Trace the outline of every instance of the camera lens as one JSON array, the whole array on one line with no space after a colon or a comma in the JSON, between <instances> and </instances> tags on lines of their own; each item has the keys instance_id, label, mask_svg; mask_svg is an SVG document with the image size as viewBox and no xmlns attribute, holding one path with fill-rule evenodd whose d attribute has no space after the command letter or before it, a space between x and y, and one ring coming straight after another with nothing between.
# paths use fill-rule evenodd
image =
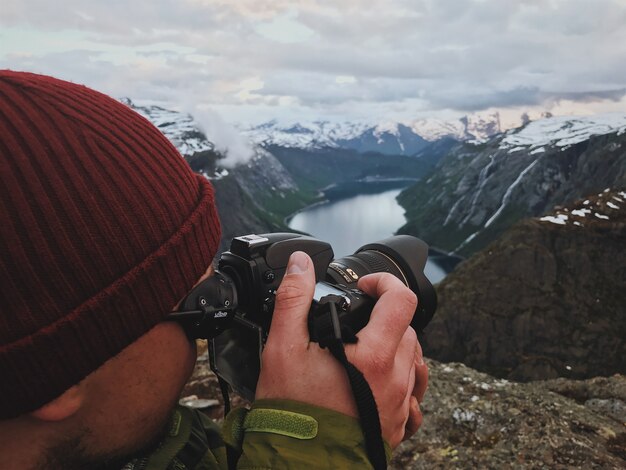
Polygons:
<instances>
[{"instance_id":1,"label":"camera lens","mask_svg":"<svg viewBox=\"0 0 626 470\"><path fill-rule=\"evenodd\" d=\"M411 325L418 333L422 331L434 315L437 301L434 289L424 274L424 270L428 254L428 246L422 241L414 237L403 235L397 235L359 248L355 254L337 259L331 262L327 271L327 280L332 283L341 284L349 288L354 287L359 279L368 274L380 272L387 272L397 277L418 296L418 306L414 315Z\"/></svg>"}]
</instances>

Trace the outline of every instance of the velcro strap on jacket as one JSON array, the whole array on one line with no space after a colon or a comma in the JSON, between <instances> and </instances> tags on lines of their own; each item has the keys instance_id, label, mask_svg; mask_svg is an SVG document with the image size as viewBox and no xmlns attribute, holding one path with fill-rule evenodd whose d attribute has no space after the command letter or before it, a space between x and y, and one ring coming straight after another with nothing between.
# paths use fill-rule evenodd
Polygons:
<instances>
[{"instance_id":1,"label":"velcro strap on jacket","mask_svg":"<svg viewBox=\"0 0 626 470\"><path fill-rule=\"evenodd\" d=\"M288 411L272 409L257 408L250 411L247 415L244 422L244 428L246 432L266 432L304 440L312 439L317 436L318 428L318 424L316 420L309 416Z\"/></svg>"},{"instance_id":2,"label":"velcro strap on jacket","mask_svg":"<svg viewBox=\"0 0 626 470\"><path fill-rule=\"evenodd\" d=\"M252 410L247 410L243 408L238 408L231 411L225 419L223 429L223 438L225 443L236 449L241 449L245 432L263 432L281 435L297 439L306 440L316 438L318 431L318 422L310 416L298 413L276 409L256 408Z\"/></svg>"}]
</instances>

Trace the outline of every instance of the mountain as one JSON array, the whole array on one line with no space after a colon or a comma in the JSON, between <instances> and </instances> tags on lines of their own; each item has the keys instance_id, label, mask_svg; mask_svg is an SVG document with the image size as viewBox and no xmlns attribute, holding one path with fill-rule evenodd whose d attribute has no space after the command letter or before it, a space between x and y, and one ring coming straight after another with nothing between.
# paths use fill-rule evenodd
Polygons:
<instances>
[{"instance_id":1,"label":"mountain","mask_svg":"<svg viewBox=\"0 0 626 470\"><path fill-rule=\"evenodd\" d=\"M183 156L189 156L196 153L214 149L213 143L207 140L206 136L201 132L191 115L167 109L154 105L141 106L136 104L129 98L122 98L120 101L146 118L162 132L177 148Z\"/></svg>"},{"instance_id":2,"label":"mountain","mask_svg":"<svg viewBox=\"0 0 626 470\"><path fill-rule=\"evenodd\" d=\"M432 169L433 163L426 159L422 160L400 155L388 155L383 158L380 153L360 153L355 150L338 148L308 149L302 149L274 146L270 146L266 149L274 155L289 172L297 182L301 189L315 192L326 189L330 186L335 186L357 181L390 180L417 180Z\"/></svg>"},{"instance_id":3,"label":"mountain","mask_svg":"<svg viewBox=\"0 0 626 470\"><path fill-rule=\"evenodd\" d=\"M456 120L421 119L406 123L396 122L384 122L376 124L357 122L334 123L327 121L319 121L282 125L276 121L272 121L242 130L250 140L258 145L305 149L340 148L354 150L361 152L376 152L388 155L416 155L431 143L445 138L460 141L470 140L480 142L502 131L499 114L493 113L468 115Z\"/></svg>"},{"instance_id":4,"label":"mountain","mask_svg":"<svg viewBox=\"0 0 626 470\"><path fill-rule=\"evenodd\" d=\"M151 121L177 148L190 165L193 170L211 180L216 190L216 202L222 225L222 239L219 251L227 249L232 238L243 234L285 230L284 217L310 203L317 197L317 193L303 192L294 181L291 175L272 154L261 148L257 148L249 160L229 169L224 168L221 163L225 156L216 151L213 143L208 140L191 115L153 105L147 106L138 106L125 97L122 102Z\"/></svg>"},{"instance_id":5,"label":"mountain","mask_svg":"<svg viewBox=\"0 0 626 470\"><path fill-rule=\"evenodd\" d=\"M456 120L426 119L420 119L413 121L410 125L413 131L427 140L432 142L446 137L455 139L459 141L471 141L482 142L503 131L498 111L488 113L476 113L464 116Z\"/></svg>"},{"instance_id":6,"label":"mountain","mask_svg":"<svg viewBox=\"0 0 626 470\"><path fill-rule=\"evenodd\" d=\"M213 181L216 194L216 200L222 226L222 240L220 251L226 250L233 237L251 233L263 233L275 231L287 231L288 227L283 220L286 216L313 202L318 194L301 190L291 175L275 156L262 149L257 149L255 156L249 161L232 169L227 176Z\"/></svg>"},{"instance_id":7,"label":"mountain","mask_svg":"<svg viewBox=\"0 0 626 470\"><path fill-rule=\"evenodd\" d=\"M374 128L369 128L359 135L348 138L338 138L334 141L337 147L355 150L362 153L369 152L376 152L388 155L412 155L425 147L429 142L414 132L411 128L399 123L389 123L384 125L379 125Z\"/></svg>"},{"instance_id":8,"label":"mountain","mask_svg":"<svg viewBox=\"0 0 626 470\"><path fill-rule=\"evenodd\" d=\"M432 245L447 251L467 255L485 246L515 222L525 217L542 215L554 207L609 187L626 187L626 114L611 114L579 118L555 117L534 121L478 144L460 143L441 159L429 177L401 193L398 200L407 212L407 224L400 229L400 233L412 234L423 238Z\"/></svg>"},{"instance_id":9,"label":"mountain","mask_svg":"<svg viewBox=\"0 0 626 470\"><path fill-rule=\"evenodd\" d=\"M309 204L326 197L321 190L332 186L336 198L342 190L349 190L348 183L372 180L416 180L431 169L446 144L442 142L427 156L421 159L398 155L388 155L382 158L380 153L360 152L354 149L328 148L306 150L277 146L255 147L253 154L247 161L227 169L222 166L225 157L215 150L215 146L204 135L192 116L156 106L138 106L128 99L123 99L124 103L147 118L161 130L179 150L193 170L210 179L216 188L216 200L223 230L220 250L226 249L232 237L247 233L289 230L284 218Z\"/></svg>"},{"instance_id":10,"label":"mountain","mask_svg":"<svg viewBox=\"0 0 626 470\"><path fill-rule=\"evenodd\" d=\"M425 146L428 142L405 125L397 123L386 123L373 126L362 123L332 123L325 121L318 121L310 123L299 123L282 127L275 120L267 123L244 130L249 139L258 145L305 149L310 150L328 148L340 148L354 150L361 152L377 152L389 155L412 155Z\"/></svg>"},{"instance_id":11,"label":"mountain","mask_svg":"<svg viewBox=\"0 0 626 470\"><path fill-rule=\"evenodd\" d=\"M626 372L626 318L623 313L626 302L626 190L607 190L582 199L542 217L526 219L514 225L497 240L462 263L437 286L439 303L437 313L425 333L422 343L426 355L442 361L461 361L469 366L497 376L515 380L536 380L562 376L577 379Z\"/></svg>"}]
</instances>

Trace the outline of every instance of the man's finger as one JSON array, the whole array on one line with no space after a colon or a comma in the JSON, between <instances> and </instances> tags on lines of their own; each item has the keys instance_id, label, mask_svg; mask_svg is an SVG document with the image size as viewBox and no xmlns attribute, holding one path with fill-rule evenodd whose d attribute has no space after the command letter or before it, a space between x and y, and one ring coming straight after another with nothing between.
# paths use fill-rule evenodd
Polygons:
<instances>
[{"instance_id":1,"label":"man's finger","mask_svg":"<svg viewBox=\"0 0 626 470\"><path fill-rule=\"evenodd\" d=\"M366 336L375 342L375 346L394 356L397 347L412 319L417 305L416 295L409 289L396 277L387 273L376 273L362 278L358 283L358 287L370 296L378 299L373 309L369 322L358 335L359 337Z\"/></svg>"},{"instance_id":2,"label":"man's finger","mask_svg":"<svg viewBox=\"0 0 626 470\"><path fill-rule=\"evenodd\" d=\"M405 434L403 440L409 439L413 435L417 432L422 423L423 417L417 399L412 396L409 408L409 417L406 424L405 429Z\"/></svg>"},{"instance_id":3,"label":"man's finger","mask_svg":"<svg viewBox=\"0 0 626 470\"><path fill-rule=\"evenodd\" d=\"M428 377L429 375L428 368L424 361L422 353L421 345L417 341L417 345L415 357L415 384L413 392L413 397L414 395L420 404L422 402L428 386Z\"/></svg>"},{"instance_id":4,"label":"man's finger","mask_svg":"<svg viewBox=\"0 0 626 470\"><path fill-rule=\"evenodd\" d=\"M411 328L407 328L398 346L395 358L395 362L400 370L411 371L415 370L415 365L416 357L415 353L418 342L416 332ZM411 396L414 389L414 383L412 382L408 391Z\"/></svg>"},{"instance_id":5,"label":"man's finger","mask_svg":"<svg viewBox=\"0 0 626 470\"><path fill-rule=\"evenodd\" d=\"M288 340L294 342L308 343L309 339L307 320L315 287L315 275L312 262L309 256L303 252L294 252L290 257L286 273L277 291L274 311L268 339L268 345L275 341L283 341Z\"/></svg>"}]
</instances>

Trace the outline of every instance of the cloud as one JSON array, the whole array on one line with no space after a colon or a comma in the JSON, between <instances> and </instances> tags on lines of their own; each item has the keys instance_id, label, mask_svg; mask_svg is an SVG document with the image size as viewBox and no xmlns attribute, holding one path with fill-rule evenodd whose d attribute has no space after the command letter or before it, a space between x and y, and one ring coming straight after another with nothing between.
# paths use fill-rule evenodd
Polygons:
<instances>
[{"instance_id":1,"label":"cloud","mask_svg":"<svg viewBox=\"0 0 626 470\"><path fill-rule=\"evenodd\" d=\"M499 107L551 106L561 101L570 101L584 103L607 101L619 102L626 94L626 87L620 89L600 91L566 92L557 92L543 91L536 87L518 87L513 89L501 91L496 91L480 94L463 93L459 95L442 93L426 97L433 107L448 107L470 112Z\"/></svg>"},{"instance_id":2,"label":"cloud","mask_svg":"<svg viewBox=\"0 0 626 470\"><path fill-rule=\"evenodd\" d=\"M233 125L227 123L220 117L218 113L210 109L205 109L193 103L193 98L189 97L181 97L179 101L184 102L183 110L193 116L200 129L207 137L209 141L213 142L217 151L226 155L226 158L220 161L221 165L227 168L233 168L236 166L247 162L253 158L255 154L252 146L249 141L245 139Z\"/></svg>"},{"instance_id":3,"label":"cloud","mask_svg":"<svg viewBox=\"0 0 626 470\"><path fill-rule=\"evenodd\" d=\"M498 107L551 106L560 101L606 103L621 99L626 85L626 7L624 0L521 0L513 2L498 0L370 0L366 6L360 0L236 0L150 0L97 2L93 0L67 0L60 5L41 0L4 0L0 28L0 66L39 71L86 84L116 96L165 101L175 108L182 89L202 108L216 110L227 119L263 120L284 115L367 115L423 113L462 112Z\"/></svg>"}]
</instances>

